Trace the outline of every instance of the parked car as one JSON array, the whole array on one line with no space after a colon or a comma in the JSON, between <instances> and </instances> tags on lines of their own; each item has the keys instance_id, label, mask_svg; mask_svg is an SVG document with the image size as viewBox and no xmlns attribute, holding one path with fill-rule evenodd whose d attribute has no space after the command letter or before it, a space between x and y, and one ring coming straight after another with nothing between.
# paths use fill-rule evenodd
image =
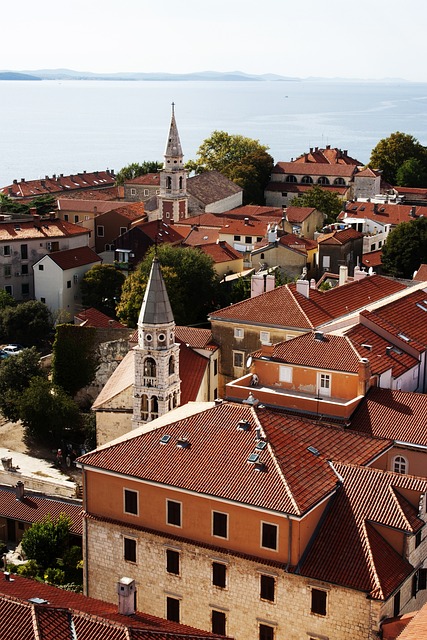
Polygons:
<instances>
[{"instance_id":1,"label":"parked car","mask_svg":"<svg viewBox=\"0 0 427 640\"><path fill-rule=\"evenodd\" d=\"M23 349L22 345L16 344L11 344L4 346L1 351L5 354L6 354L6 357L20 353Z\"/></svg>"}]
</instances>

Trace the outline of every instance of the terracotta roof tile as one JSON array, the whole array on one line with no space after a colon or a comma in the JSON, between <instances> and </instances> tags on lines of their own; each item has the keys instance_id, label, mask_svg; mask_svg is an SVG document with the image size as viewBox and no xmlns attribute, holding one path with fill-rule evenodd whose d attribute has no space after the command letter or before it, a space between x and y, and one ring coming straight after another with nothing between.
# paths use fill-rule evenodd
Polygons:
<instances>
[{"instance_id":1,"label":"terracotta roof tile","mask_svg":"<svg viewBox=\"0 0 427 640\"><path fill-rule=\"evenodd\" d=\"M374 269L382 265L382 249L366 253L362 255L362 263L365 268L368 269L371 267Z\"/></svg>"},{"instance_id":2,"label":"terracotta roof tile","mask_svg":"<svg viewBox=\"0 0 427 640\"><path fill-rule=\"evenodd\" d=\"M235 260L242 259L242 254L236 250L231 247L227 242L221 242L217 243L215 242L208 244L204 244L200 246L200 250L212 258L215 263L227 262Z\"/></svg>"},{"instance_id":3,"label":"terracotta roof tile","mask_svg":"<svg viewBox=\"0 0 427 640\"><path fill-rule=\"evenodd\" d=\"M111 318L105 314L94 308L89 308L77 313L75 317L83 324L83 323L87 326L98 328L127 328L123 324L116 320Z\"/></svg>"},{"instance_id":4,"label":"terracotta roof tile","mask_svg":"<svg viewBox=\"0 0 427 640\"><path fill-rule=\"evenodd\" d=\"M308 218L312 213L316 211L316 209L311 207L307 207L287 206L285 213L287 220L291 223L295 223L302 222Z\"/></svg>"},{"instance_id":5,"label":"terracotta roof tile","mask_svg":"<svg viewBox=\"0 0 427 640\"><path fill-rule=\"evenodd\" d=\"M318 236L317 240L319 244L341 244L341 245L345 244L351 240L356 239L363 238L363 233L359 232L354 229L350 227L346 229L340 230L335 230L331 233L321 234L323 235Z\"/></svg>"},{"instance_id":6,"label":"terracotta roof tile","mask_svg":"<svg viewBox=\"0 0 427 640\"><path fill-rule=\"evenodd\" d=\"M273 170L273 173L282 173L296 175L322 176L339 177L352 177L357 171L356 165L338 164L315 163L295 162L278 162ZM292 183L282 183L287 185Z\"/></svg>"},{"instance_id":7,"label":"terracotta roof tile","mask_svg":"<svg viewBox=\"0 0 427 640\"><path fill-rule=\"evenodd\" d=\"M373 387L359 405L351 419L351 429L363 433L378 437L390 438L397 441L427 446L426 416L427 412L427 394L413 393Z\"/></svg>"},{"instance_id":8,"label":"terracotta roof tile","mask_svg":"<svg viewBox=\"0 0 427 640\"><path fill-rule=\"evenodd\" d=\"M427 603L417 612L410 614L413 617L407 620L407 626L402 631L398 637L398 640L427 640ZM391 638L387 635L387 639Z\"/></svg>"},{"instance_id":9,"label":"terracotta roof tile","mask_svg":"<svg viewBox=\"0 0 427 640\"><path fill-rule=\"evenodd\" d=\"M424 214L425 209L422 207L407 205L365 202L352 202L347 205L342 219L351 218L364 219L368 219L383 225L396 225L402 222L408 222ZM411 214L414 210L416 215Z\"/></svg>"},{"instance_id":10,"label":"terracotta roof tile","mask_svg":"<svg viewBox=\"0 0 427 640\"><path fill-rule=\"evenodd\" d=\"M205 329L193 327L179 326L175 326L175 334L177 338L183 342L187 343L190 347L198 349L208 349L210 350L219 348L212 342L212 333L210 329Z\"/></svg>"},{"instance_id":11,"label":"terracotta roof tile","mask_svg":"<svg viewBox=\"0 0 427 640\"><path fill-rule=\"evenodd\" d=\"M413 278L414 280L419 281L423 281L421 282L427 281L427 264L421 264L419 269L417 271Z\"/></svg>"},{"instance_id":12,"label":"terracotta roof tile","mask_svg":"<svg viewBox=\"0 0 427 640\"><path fill-rule=\"evenodd\" d=\"M112 201L119 200L123 201L124 197L124 190L123 186L115 186L100 189L77 191L67 192L66 196L69 199L77 200L81 199L86 200L95 200Z\"/></svg>"},{"instance_id":13,"label":"terracotta roof tile","mask_svg":"<svg viewBox=\"0 0 427 640\"><path fill-rule=\"evenodd\" d=\"M60 198L57 200L58 206L58 211L70 213L79 212L89 212L98 215L123 206L123 202L110 200L103 200L76 198Z\"/></svg>"},{"instance_id":14,"label":"terracotta roof tile","mask_svg":"<svg viewBox=\"0 0 427 640\"><path fill-rule=\"evenodd\" d=\"M155 241L162 243L175 243L182 242L185 237L185 232L180 231L175 225L170 225L158 220L148 222L137 222L131 226L133 228L137 228L145 234L154 242Z\"/></svg>"},{"instance_id":15,"label":"terracotta roof tile","mask_svg":"<svg viewBox=\"0 0 427 640\"><path fill-rule=\"evenodd\" d=\"M115 176L113 172L107 171L98 171L94 172L73 174L68 176L59 175L50 177L46 175L45 179L13 181L14 183L0 189L0 193L19 198L32 198L36 196L61 193L79 189L99 188L113 186L115 182Z\"/></svg>"},{"instance_id":16,"label":"terracotta roof tile","mask_svg":"<svg viewBox=\"0 0 427 640\"><path fill-rule=\"evenodd\" d=\"M64 271L78 267L102 262L102 259L97 255L95 251L87 246L71 249L53 252L44 257L46 259L50 259Z\"/></svg>"},{"instance_id":17,"label":"terracotta roof tile","mask_svg":"<svg viewBox=\"0 0 427 640\"><path fill-rule=\"evenodd\" d=\"M208 368L209 364L208 358L198 353L177 337L177 342L180 343L179 358L179 367L181 382L181 406L191 401L196 401L201 387L204 376Z\"/></svg>"},{"instance_id":18,"label":"terracotta roof tile","mask_svg":"<svg viewBox=\"0 0 427 640\"><path fill-rule=\"evenodd\" d=\"M36 221L22 222L0 222L0 241L20 241L33 239L48 240L58 238L82 235L89 235L89 231L81 226L57 219L41 219Z\"/></svg>"},{"instance_id":19,"label":"terracotta roof tile","mask_svg":"<svg viewBox=\"0 0 427 640\"><path fill-rule=\"evenodd\" d=\"M125 185L145 185L159 187L160 185L160 173L148 173L129 180L125 180Z\"/></svg>"},{"instance_id":20,"label":"terracotta roof tile","mask_svg":"<svg viewBox=\"0 0 427 640\"><path fill-rule=\"evenodd\" d=\"M187 193L192 197L203 203L205 206L212 203L229 197L244 190L236 184L217 171L208 171L191 177L187 181Z\"/></svg>"},{"instance_id":21,"label":"terracotta roof tile","mask_svg":"<svg viewBox=\"0 0 427 640\"><path fill-rule=\"evenodd\" d=\"M305 153L298 157L292 162L297 163L302 163L300 162L313 163L346 164L361 165L362 163L348 155L347 151L343 151L340 149L328 146L325 148L310 148L310 152Z\"/></svg>"},{"instance_id":22,"label":"terracotta roof tile","mask_svg":"<svg viewBox=\"0 0 427 640\"><path fill-rule=\"evenodd\" d=\"M291 248L295 248L305 252L308 250L317 248L317 241L295 235L289 233L281 236L278 240L279 244L290 247Z\"/></svg>"},{"instance_id":23,"label":"terracotta roof tile","mask_svg":"<svg viewBox=\"0 0 427 640\"><path fill-rule=\"evenodd\" d=\"M179 231L184 234L183 243L187 246L195 246L200 247L207 244L216 243L219 238L219 228L208 228L200 226L195 226L190 229L186 226L181 227L177 223L174 227L176 231Z\"/></svg>"},{"instance_id":24,"label":"terracotta roof tile","mask_svg":"<svg viewBox=\"0 0 427 640\"><path fill-rule=\"evenodd\" d=\"M121 217L125 218L130 221L134 221L144 217L145 213L144 202L136 202L134 203L129 203L123 204L119 207L114 209L115 214ZM106 213L110 213L108 210Z\"/></svg>"}]
</instances>

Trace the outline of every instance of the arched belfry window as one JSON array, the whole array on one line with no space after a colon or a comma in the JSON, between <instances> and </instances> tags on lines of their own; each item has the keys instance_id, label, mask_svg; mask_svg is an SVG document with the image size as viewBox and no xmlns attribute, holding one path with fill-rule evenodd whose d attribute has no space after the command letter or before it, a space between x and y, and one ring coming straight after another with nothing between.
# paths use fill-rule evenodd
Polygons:
<instances>
[{"instance_id":1,"label":"arched belfry window","mask_svg":"<svg viewBox=\"0 0 427 640\"><path fill-rule=\"evenodd\" d=\"M156 362L153 358L149 357L144 361L144 376L155 378L156 376Z\"/></svg>"},{"instance_id":2,"label":"arched belfry window","mask_svg":"<svg viewBox=\"0 0 427 640\"><path fill-rule=\"evenodd\" d=\"M169 359L169 375L171 375L175 373L175 359L173 355L171 355Z\"/></svg>"},{"instance_id":3,"label":"arched belfry window","mask_svg":"<svg viewBox=\"0 0 427 640\"><path fill-rule=\"evenodd\" d=\"M151 412L154 417L154 414L157 418L158 410L158 400L157 396L152 396L151 401Z\"/></svg>"},{"instance_id":4,"label":"arched belfry window","mask_svg":"<svg viewBox=\"0 0 427 640\"><path fill-rule=\"evenodd\" d=\"M166 179L166 188L168 189L172 189L172 179L169 175Z\"/></svg>"},{"instance_id":5,"label":"arched belfry window","mask_svg":"<svg viewBox=\"0 0 427 640\"><path fill-rule=\"evenodd\" d=\"M182 176L180 177L179 178L179 189L182 190L183 186L183 180Z\"/></svg>"},{"instance_id":6,"label":"arched belfry window","mask_svg":"<svg viewBox=\"0 0 427 640\"><path fill-rule=\"evenodd\" d=\"M141 398L141 402L140 406L141 412L141 418L145 421L148 417L148 399L147 395L143 394Z\"/></svg>"}]
</instances>

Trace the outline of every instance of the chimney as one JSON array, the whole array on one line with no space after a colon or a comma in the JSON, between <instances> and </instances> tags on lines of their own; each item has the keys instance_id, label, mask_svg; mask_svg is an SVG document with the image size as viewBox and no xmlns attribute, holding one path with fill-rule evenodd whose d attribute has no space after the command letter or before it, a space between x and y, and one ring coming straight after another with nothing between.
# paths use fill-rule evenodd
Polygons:
<instances>
[{"instance_id":1,"label":"chimney","mask_svg":"<svg viewBox=\"0 0 427 640\"><path fill-rule=\"evenodd\" d=\"M416 207L414 206L412 206L410 210L410 214L409 212L410 217L415 218L416 216Z\"/></svg>"},{"instance_id":2,"label":"chimney","mask_svg":"<svg viewBox=\"0 0 427 640\"><path fill-rule=\"evenodd\" d=\"M122 577L117 583L117 590L119 603L118 604L118 610L119 614L126 615L133 615L135 612L135 595L136 589L135 584L135 580L127 577Z\"/></svg>"},{"instance_id":3,"label":"chimney","mask_svg":"<svg viewBox=\"0 0 427 640\"><path fill-rule=\"evenodd\" d=\"M362 358L359 360L358 375L358 395L365 396L370 387L371 371L370 363L368 358Z\"/></svg>"},{"instance_id":4,"label":"chimney","mask_svg":"<svg viewBox=\"0 0 427 640\"><path fill-rule=\"evenodd\" d=\"M343 152L342 152L344 157L347 157L348 153L348 150L343 150Z\"/></svg>"},{"instance_id":5,"label":"chimney","mask_svg":"<svg viewBox=\"0 0 427 640\"><path fill-rule=\"evenodd\" d=\"M362 270L358 264L354 269L354 281L357 281L361 280L369 274L363 269Z\"/></svg>"},{"instance_id":6,"label":"chimney","mask_svg":"<svg viewBox=\"0 0 427 640\"><path fill-rule=\"evenodd\" d=\"M247 217L244 218L244 223L245 225L249 225L249 218Z\"/></svg>"},{"instance_id":7,"label":"chimney","mask_svg":"<svg viewBox=\"0 0 427 640\"><path fill-rule=\"evenodd\" d=\"M308 280L303 280L299 279L296 283L296 288L297 292L301 293L304 297L309 298L309 288L310 284Z\"/></svg>"},{"instance_id":8,"label":"chimney","mask_svg":"<svg viewBox=\"0 0 427 640\"><path fill-rule=\"evenodd\" d=\"M13 181L13 184L17 184L18 182L17 178L16 180L15 178Z\"/></svg>"},{"instance_id":9,"label":"chimney","mask_svg":"<svg viewBox=\"0 0 427 640\"><path fill-rule=\"evenodd\" d=\"M314 278L313 277L310 281L310 289L315 290L316 290L317 286L316 288L316 282Z\"/></svg>"},{"instance_id":10,"label":"chimney","mask_svg":"<svg viewBox=\"0 0 427 640\"><path fill-rule=\"evenodd\" d=\"M21 183L25 183L25 178L21 178Z\"/></svg>"},{"instance_id":11,"label":"chimney","mask_svg":"<svg viewBox=\"0 0 427 640\"><path fill-rule=\"evenodd\" d=\"M35 207L31 207L29 210L30 215L34 216L33 217L37 216L37 208Z\"/></svg>"},{"instance_id":12,"label":"chimney","mask_svg":"<svg viewBox=\"0 0 427 640\"><path fill-rule=\"evenodd\" d=\"M386 355L389 356L391 355L391 352L393 347L391 346L387 346L386 349Z\"/></svg>"},{"instance_id":13,"label":"chimney","mask_svg":"<svg viewBox=\"0 0 427 640\"><path fill-rule=\"evenodd\" d=\"M55 220L56 216L56 212L55 211L51 211L50 210L49 215L50 220Z\"/></svg>"},{"instance_id":14,"label":"chimney","mask_svg":"<svg viewBox=\"0 0 427 640\"><path fill-rule=\"evenodd\" d=\"M313 151L313 148L310 148L310 152L312 155Z\"/></svg>"},{"instance_id":15,"label":"chimney","mask_svg":"<svg viewBox=\"0 0 427 640\"><path fill-rule=\"evenodd\" d=\"M341 286L347 283L348 277L348 267L345 265L341 265L339 269L339 286Z\"/></svg>"},{"instance_id":16,"label":"chimney","mask_svg":"<svg viewBox=\"0 0 427 640\"><path fill-rule=\"evenodd\" d=\"M25 487L23 482L19 480L17 483L15 488L16 492L16 499L22 501L24 497L24 491Z\"/></svg>"},{"instance_id":17,"label":"chimney","mask_svg":"<svg viewBox=\"0 0 427 640\"><path fill-rule=\"evenodd\" d=\"M273 354L274 346L273 344L263 343L261 346L261 356L264 357L271 358Z\"/></svg>"}]
</instances>

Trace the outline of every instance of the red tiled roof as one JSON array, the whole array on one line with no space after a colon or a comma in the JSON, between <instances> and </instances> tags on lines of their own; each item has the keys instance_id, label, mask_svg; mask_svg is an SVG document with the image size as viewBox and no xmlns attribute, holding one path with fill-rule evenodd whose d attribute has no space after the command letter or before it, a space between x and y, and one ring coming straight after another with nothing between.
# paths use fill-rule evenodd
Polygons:
<instances>
[{"instance_id":1,"label":"red tiled roof","mask_svg":"<svg viewBox=\"0 0 427 640\"><path fill-rule=\"evenodd\" d=\"M175 225L171 225L159 220L155 220L150 222L138 222L131 228L138 228L149 238L153 241L164 243L175 243L183 241L185 234L175 227Z\"/></svg>"},{"instance_id":2,"label":"red tiled roof","mask_svg":"<svg viewBox=\"0 0 427 640\"><path fill-rule=\"evenodd\" d=\"M421 206L415 206L407 205L365 202L352 202L347 204L345 211L340 215L340 219L352 218L363 219L368 219L383 225L396 225L402 222L407 222L417 218L425 213L425 208ZM415 215L411 214L415 209Z\"/></svg>"},{"instance_id":3,"label":"red tiled roof","mask_svg":"<svg viewBox=\"0 0 427 640\"><path fill-rule=\"evenodd\" d=\"M413 278L413 280L424 282L427 281L427 264L421 264L419 269L417 271Z\"/></svg>"},{"instance_id":4,"label":"red tiled roof","mask_svg":"<svg viewBox=\"0 0 427 640\"><path fill-rule=\"evenodd\" d=\"M372 387L358 406L351 420L351 430L377 437L388 438L401 442L427 446L426 418L427 414L427 395L422 393L413 393Z\"/></svg>"},{"instance_id":5,"label":"red tiled roof","mask_svg":"<svg viewBox=\"0 0 427 640\"><path fill-rule=\"evenodd\" d=\"M181 381L180 389L181 395L180 404L183 405L196 400L205 374L209 365L208 358L198 353L190 347L184 342L177 338L177 342L180 344L179 357L179 369Z\"/></svg>"},{"instance_id":6,"label":"red tiled roof","mask_svg":"<svg viewBox=\"0 0 427 640\"><path fill-rule=\"evenodd\" d=\"M357 171L356 165L338 164L315 163L295 162L278 162L275 166L272 173L298 175L341 177L352 177ZM281 183L287 185L293 183Z\"/></svg>"},{"instance_id":7,"label":"red tiled roof","mask_svg":"<svg viewBox=\"0 0 427 640\"><path fill-rule=\"evenodd\" d=\"M278 240L279 244L297 249L305 252L308 250L317 248L317 241L302 237L292 234L288 233L281 236Z\"/></svg>"},{"instance_id":8,"label":"red tiled roof","mask_svg":"<svg viewBox=\"0 0 427 640\"><path fill-rule=\"evenodd\" d=\"M377 375L383 373L391 368L393 377L397 378L418 364L418 359L402 350L397 348L388 340L369 328L359 323L346 332L346 335L362 356L369 359L372 373ZM388 351L387 347L392 347Z\"/></svg>"},{"instance_id":9,"label":"red tiled roof","mask_svg":"<svg viewBox=\"0 0 427 640\"><path fill-rule=\"evenodd\" d=\"M212 342L212 333L210 329L205 329L193 327L181 326L175 326L175 332L176 338L193 348L198 349L204 349L215 350L219 347Z\"/></svg>"},{"instance_id":10,"label":"red tiled roof","mask_svg":"<svg viewBox=\"0 0 427 640\"><path fill-rule=\"evenodd\" d=\"M182 227L178 224L174 226L175 230L184 234L184 243L188 246L197 246L201 247L203 245L214 243L219 239L219 228L213 228L215 229L199 226L192 227L189 230L188 226L182 226Z\"/></svg>"},{"instance_id":11,"label":"red tiled roof","mask_svg":"<svg viewBox=\"0 0 427 640\"><path fill-rule=\"evenodd\" d=\"M381 266L382 264L381 256L382 256L382 249L366 253L362 255L362 263L367 269L371 267L374 268Z\"/></svg>"},{"instance_id":12,"label":"red tiled roof","mask_svg":"<svg viewBox=\"0 0 427 640\"><path fill-rule=\"evenodd\" d=\"M67 640L76 637L76 640L174 640L185 638L211 638L219 637L207 632L140 612L128 616L119 614L117 605L105 602L13 574L13 581L0 580L0 640ZM36 597L45 600L46 604L35 604L28 600Z\"/></svg>"},{"instance_id":13,"label":"red tiled roof","mask_svg":"<svg viewBox=\"0 0 427 640\"><path fill-rule=\"evenodd\" d=\"M75 317L87 326L91 327L100 328L127 328L123 324L116 320L109 317L105 314L94 308L91 308L80 311Z\"/></svg>"},{"instance_id":14,"label":"red tiled roof","mask_svg":"<svg viewBox=\"0 0 427 640\"><path fill-rule=\"evenodd\" d=\"M307 207L287 206L285 213L288 222L293 223L297 223L302 222L309 217L312 213L316 211L316 209L311 207Z\"/></svg>"},{"instance_id":15,"label":"red tiled roof","mask_svg":"<svg viewBox=\"0 0 427 640\"><path fill-rule=\"evenodd\" d=\"M115 186L111 187L99 189L78 191L67 192L67 198L75 200L81 199L86 200L97 200L110 201L119 200L123 201L124 197L124 186Z\"/></svg>"},{"instance_id":16,"label":"red tiled roof","mask_svg":"<svg viewBox=\"0 0 427 640\"><path fill-rule=\"evenodd\" d=\"M218 263L231 261L235 260L242 259L242 254L236 250L231 247L227 242L221 242L217 243L215 242L213 243L200 245L200 250L202 251L213 259L214 263Z\"/></svg>"},{"instance_id":17,"label":"red tiled roof","mask_svg":"<svg viewBox=\"0 0 427 640\"><path fill-rule=\"evenodd\" d=\"M243 205L227 211L220 215L233 218L234 217L238 217L242 219L246 217L253 218L257 218L270 217L274 218L283 216L283 211L282 207L278 207L259 205Z\"/></svg>"},{"instance_id":18,"label":"red tiled roof","mask_svg":"<svg viewBox=\"0 0 427 640\"><path fill-rule=\"evenodd\" d=\"M416 507L403 497L403 493L414 492L424 493L427 489L427 481L411 476L370 468L336 463L334 468L342 479L342 483L311 546L300 567L300 573L309 577L367 592L374 599L385 600L413 571L413 567L380 535L383 528L393 528L409 534L415 534L424 524L418 516L418 502Z\"/></svg>"},{"instance_id":19,"label":"red tiled roof","mask_svg":"<svg viewBox=\"0 0 427 640\"><path fill-rule=\"evenodd\" d=\"M337 371L343 371L353 373L357 373L361 356L347 337L324 334L322 334L322 339L317 339L315 333L309 332L292 339L273 345L273 349L271 358L276 361L307 367L313 367ZM252 354L254 358L262 358L262 349Z\"/></svg>"},{"instance_id":20,"label":"red tiled roof","mask_svg":"<svg viewBox=\"0 0 427 640\"><path fill-rule=\"evenodd\" d=\"M284 285L273 290L235 304L210 314L213 320L229 320L237 322L261 324L272 326L306 329L312 329L339 317L363 308L366 304L375 302L405 289L405 285L393 280L378 275L374 275L325 291L309 289L309 299L297 292L295 284Z\"/></svg>"},{"instance_id":21,"label":"red tiled roof","mask_svg":"<svg viewBox=\"0 0 427 640\"><path fill-rule=\"evenodd\" d=\"M50 259L58 265L63 271L70 269L99 262L99 264L103 260L97 255L95 251L87 246L65 250L52 252L45 257Z\"/></svg>"},{"instance_id":22,"label":"red tiled roof","mask_svg":"<svg viewBox=\"0 0 427 640\"><path fill-rule=\"evenodd\" d=\"M44 517L50 514L53 518L57 518L63 512L72 519L71 532L77 535L82 535L82 507L80 503L60 500L26 492L22 500L16 499L16 490L12 488L0 487L0 516L28 523L40 522Z\"/></svg>"},{"instance_id":23,"label":"red tiled roof","mask_svg":"<svg viewBox=\"0 0 427 640\"><path fill-rule=\"evenodd\" d=\"M348 155L347 150L343 151L340 149L328 146L325 148L310 148L309 152L303 154L295 159L292 163L313 163L344 164L361 165L362 163Z\"/></svg>"},{"instance_id":24,"label":"red tiled roof","mask_svg":"<svg viewBox=\"0 0 427 640\"><path fill-rule=\"evenodd\" d=\"M130 221L134 221L142 218L145 214L144 203L142 202L137 202L133 203L129 203L123 204L119 207L114 209L114 213ZM110 210L105 213L110 213Z\"/></svg>"},{"instance_id":25,"label":"red tiled roof","mask_svg":"<svg viewBox=\"0 0 427 640\"><path fill-rule=\"evenodd\" d=\"M366 167L366 168L361 170L357 172L356 177L367 177L371 178L372 177L376 177L380 175L380 172L376 170L371 169L370 167Z\"/></svg>"},{"instance_id":26,"label":"red tiled roof","mask_svg":"<svg viewBox=\"0 0 427 640\"><path fill-rule=\"evenodd\" d=\"M334 230L333 232L325 234L318 236L317 240L319 244L322 243L323 245L330 244L340 244L342 245L352 240L356 239L363 238L363 233L359 232L354 229L350 227L346 229L340 230Z\"/></svg>"},{"instance_id":27,"label":"red tiled roof","mask_svg":"<svg viewBox=\"0 0 427 640\"><path fill-rule=\"evenodd\" d=\"M144 185L153 186L157 187L160 186L160 173L149 173L142 175L132 179L125 180L125 185Z\"/></svg>"},{"instance_id":28,"label":"red tiled roof","mask_svg":"<svg viewBox=\"0 0 427 640\"><path fill-rule=\"evenodd\" d=\"M122 207L123 203L122 201L89 199L79 198L58 198L58 211L71 213L78 212L87 213L89 212L98 215ZM103 193L103 191L101 192L97 191L96 194Z\"/></svg>"},{"instance_id":29,"label":"red tiled roof","mask_svg":"<svg viewBox=\"0 0 427 640\"><path fill-rule=\"evenodd\" d=\"M89 173L79 173L66 176L60 175L53 177L46 176L45 179L13 181L14 183L0 189L0 193L3 193L12 197L25 198L31 198L41 195L61 193L79 189L99 188L113 186L115 182L115 176L113 172L107 171L98 171Z\"/></svg>"},{"instance_id":30,"label":"red tiled roof","mask_svg":"<svg viewBox=\"0 0 427 640\"><path fill-rule=\"evenodd\" d=\"M241 219L235 218L237 219L230 219L226 220L220 230L220 234L234 234L254 236L262 236L266 234L269 221L262 219L250 219L246 221Z\"/></svg>"},{"instance_id":31,"label":"red tiled roof","mask_svg":"<svg viewBox=\"0 0 427 640\"><path fill-rule=\"evenodd\" d=\"M33 239L48 240L55 238L67 237L81 235L89 235L89 230L72 223L61 220L57 219L43 219L27 222L0 222L0 241L20 241Z\"/></svg>"}]
</instances>

